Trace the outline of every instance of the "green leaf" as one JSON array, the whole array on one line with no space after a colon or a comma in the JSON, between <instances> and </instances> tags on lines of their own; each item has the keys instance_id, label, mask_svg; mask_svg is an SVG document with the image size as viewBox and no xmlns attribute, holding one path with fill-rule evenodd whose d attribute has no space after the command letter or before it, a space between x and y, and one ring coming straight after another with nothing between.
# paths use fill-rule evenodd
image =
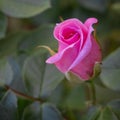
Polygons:
<instances>
[{"instance_id":1,"label":"green leaf","mask_svg":"<svg viewBox=\"0 0 120 120\"><path fill-rule=\"evenodd\" d=\"M79 84L78 86L74 86L70 91L70 92L66 98L67 99L63 101L66 101L64 103L65 107L69 108L70 109L79 110L84 108L85 106L85 90L84 92L85 87L81 84L82 85Z\"/></svg>"},{"instance_id":2,"label":"green leaf","mask_svg":"<svg viewBox=\"0 0 120 120\"><path fill-rule=\"evenodd\" d=\"M40 103L36 102L33 103L25 108L23 115L21 120L42 120L41 117L41 113L42 115L41 111L41 107Z\"/></svg>"},{"instance_id":3,"label":"green leaf","mask_svg":"<svg viewBox=\"0 0 120 120\"><path fill-rule=\"evenodd\" d=\"M0 12L0 39L4 37L6 32L7 24L7 18L4 14Z\"/></svg>"},{"instance_id":4,"label":"green leaf","mask_svg":"<svg viewBox=\"0 0 120 120\"><path fill-rule=\"evenodd\" d=\"M96 92L97 102L103 104L105 104L112 100L117 99L119 99L120 97L120 92L115 91L111 89L98 85L95 86ZM102 97L101 98L101 96L102 96Z\"/></svg>"},{"instance_id":5,"label":"green leaf","mask_svg":"<svg viewBox=\"0 0 120 120\"><path fill-rule=\"evenodd\" d=\"M85 89L86 86L84 84L80 84L76 85L77 84L72 85L74 84L69 84L67 80L65 78L56 88L53 92L53 94L49 97L49 101L53 103L57 106L58 106L62 109L66 109L67 112L67 109L69 114L69 110L72 111L70 110L80 111L82 108L82 110L85 109L86 105L85 106L86 102L86 97L85 93L86 95L85 91L86 87Z\"/></svg>"},{"instance_id":6,"label":"green leaf","mask_svg":"<svg viewBox=\"0 0 120 120\"><path fill-rule=\"evenodd\" d=\"M40 13L46 9L50 7L50 0L33 0L35 1L29 0L19 0L21 1L17 0L1 0L0 3L0 8L2 11L10 16L22 18L29 17L33 16Z\"/></svg>"},{"instance_id":7,"label":"green leaf","mask_svg":"<svg viewBox=\"0 0 120 120\"><path fill-rule=\"evenodd\" d=\"M3 58L4 59L0 59L0 86L3 86L5 84L10 84L13 78L13 72L11 67L7 59Z\"/></svg>"},{"instance_id":8,"label":"green leaf","mask_svg":"<svg viewBox=\"0 0 120 120\"><path fill-rule=\"evenodd\" d=\"M105 107L101 112L99 118L96 120L118 120L117 116L113 113L109 107Z\"/></svg>"},{"instance_id":9,"label":"green leaf","mask_svg":"<svg viewBox=\"0 0 120 120\"><path fill-rule=\"evenodd\" d=\"M8 59L9 61L9 63L13 72L13 74L12 81L9 83L5 83L11 87L11 88L23 93L26 93L26 89L23 81L20 68L17 62L12 58L12 57Z\"/></svg>"},{"instance_id":10,"label":"green leaf","mask_svg":"<svg viewBox=\"0 0 120 120\"><path fill-rule=\"evenodd\" d=\"M109 0L77 0L81 3L79 4L89 9L94 10L100 12L104 12L108 6L109 4Z\"/></svg>"},{"instance_id":11,"label":"green leaf","mask_svg":"<svg viewBox=\"0 0 120 120\"><path fill-rule=\"evenodd\" d=\"M27 32L24 31L15 33L10 35L5 38L0 40L0 57L8 56L13 55L19 52L24 52L29 53L34 50L36 49L40 50L38 49L45 49L43 48L36 48L41 45L46 45L52 47L56 48L54 47L56 46L57 48L57 42L54 40L53 35L53 26L49 24L46 25L43 25L37 29Z\"/></svg>"},{"instance_id":12,"label":"green leaf","mask_svg":"<svg viewBox=\"0 0 120 120\"><path fill-rule=\"evenodd\" d=\"M88 111L88 113L86 119L87 120L96 120L98 117L100 113L100 110L101 108L97 106L91 106Z\"/></svg>"},{"instance_id":13,"label":"green leaf","mask_svg":"<svg viewBox=\"0 0 120 120\"><path fill-rule=\"evenodd\" d=\"M111 107L112 111L116 114L119 119L120 119L120 99L116 99L118 100L114 100L108 103L108 106Z\"/></svg>"},{"instance_id":14,"label":"green leaf","mask_svg":"<svg viewBox=\"0 0 120 120\"><path fill-rule=\"evenodd\" d=\"M29 105L33 102L31 101L30 101L27 99L25 99L18 97L18 103L17 101L18 105L18 109L17 109L19 116L19 120L22 120L23 114L26 109L28 106ZM26 119L25 118L25 120L26 120ZM29 120L30 120L30 119L29 118Z\"/></svg>"},{"instance_id":15,"label":"green leaf","mask_svg":"<svg viewBox=\"0 0 120 120\"><path fill-rule=\"evenodd\" d=\"M45 103L45 104L42 105L42 120L64 120L60 113L56 107L50 104Z\"/></svg>"},{"instance_id":16,"label":"green leaf","mask_svg":"<svg viewBox=\"0 0 120 120\"><path fill-rule=\"evenodd\" d=\"M57 108L53 105L51 104L45 103L42 105L39 104L41 103L35 102L34 103L30 105L25 109L22 120L63 120L63 119L60 113Z\"/></svg>"},{"instance_id":17,"label":"green leaf","mask_svg":"<svg viewBox=\"0 0 120 120\"><path fill-rule=\"evenodd\" d=\"M118 49L108 56L103 62L102 72L100 76L102 81L104 84L105 85L110 88L114 90L116 90L120 91L120 86L119 88L120 82L120 76L119 78L120 74L120 48L118 48Z\"/></svg>"},{"instance_id":18,"label":"green leaf","mask_svg":"<svg viewBox=\"0 0 120 120\"><path fill-rule=\"evenodd\" d=\"M53 26L49 24L44 24L46 25L42 25L37 29L34 30L30 32L29 31L27 35L24 35L24 39L23 37L22 39L19 43L18 45L18 49L21 51L24 51L29 53L31 50L36 50L43 49L45 48L39 48L39 46L46 46L53 47L55 49L56 46L57 48L57 41L54 39L53 34Z\"/></svg>"},{"instance_id":19,"label":"green leaf","mask_svg":"<svg viewBox=\"0 0 120 120\"><path fill-rule=\"evenodd\" d=\"M70 81L68 82L71 82L73 84L79 84L85 82L82 80L76 75L71 72L67 72L66 74L65 72L65 77L68 78L66 79Z\"/></svg>"},{"instance_id":20,"label":"green leaf","mask_svg":"<svg viewBox=\"0 0 120 120\"><path fill-rule=\"evenodd\" d=\"M37 51L36 52L36 53L26 59L23 70L23 75L26 85L26 86L28 89L28 90L32 95L33 96L37 96L37 97L39 96L46 97L50 95L52 91L53 90L54 90L59 83L63 80L64 76L64 75L60 73L54 65L50 65L45 63L45 62L48 57L48 52L41 50L39 51L41 52Z\"/></svg>"},{"instance_id":21,"label":"green leaf","mask_svg":"<svg viewBox=\"0 0 120 120\"><path fill-rule=\"evenodd\" d=\"M68 84L67 80L65 78L53 91L49 98L49 102L56 104L55 105L60 107L61 108L63 104L64 106L64 103L66 99L66 98L68 95L70 91L68 87L69 87Z\"/></svg>"},{"instance_id":22,"label":"green leaf","mask_svg":"<svg viewBox=\"0 0 120 120\"><path fill-rule=\"evenodd\" d=\"M22 79L21 72L19 66L15 60L11 57L7 58L5 60L5 58L0 60L0 84L3 85L7 85L14 89L16 89L18 91L22 91L20 92L26 93L26 90Z\"/></svg>"},{"instance_id":23,"label":"green leaf","mask_svg":"<svg viewBox=\"0 0 120 120\"><path fill-rule=\"evenodd\" d=\"M25 38L23 37L27 34L24 32L19 32L8 36L5 38L0 40L0 57L9 56L12 54L15 54L17 51L17 47L19 42L23 39Z\"/></svg>"},{"instance_id":24,"label":"green leaf","mask_svg":"<svg viewBox=\"0 0 120 120\"><path fill-rule=\"evenodd\" d=\"M15 95L10 91L8 91L1 101L0 104L0 120L17 120L18 119L17 110L17 99Z\"/></svg>"},{"instance_id":25,"label":"green leaf","mask_svg":"<svg viewBox=\"0 0 120 120\"><path fill-rule=\"evenodd\" d=\"M110 69L106 70L103 70L103 73L101 74L102 82L108 87L114 90L119 90L120 92L119 83L120 85L120 80L119 76L120 72L120 69L116 70L118 69L108 70Z\"/></svg>"}]
</instances>

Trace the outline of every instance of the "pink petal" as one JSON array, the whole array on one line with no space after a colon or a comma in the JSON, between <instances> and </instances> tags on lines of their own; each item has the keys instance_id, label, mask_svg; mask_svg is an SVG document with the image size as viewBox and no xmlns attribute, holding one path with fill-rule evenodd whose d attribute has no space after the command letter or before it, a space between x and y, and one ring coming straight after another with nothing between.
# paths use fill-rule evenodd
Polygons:
<instances>
[{"instance_id":1,"label":"pink petal","mask_svg":"<svg viewBox=\"0 0 120 120\"><path fill-rule=\"evenodd\" d=\"M82 33L81 29L78 29L74 27L68 26L70 27L67 27L61 30L60 33L60 37L59 35L60 39L61 40L66 43L70 45L70 44L74 43L79 40L80 40Z\"/></svg>"},{"instance_id":2,"label":"pink petal","mask_svg":"<svg viewBox=\"0 0 120 120\"><path fill-rule=\"evenodd\" d=\"M59 46L58 51L62 51L70 45L66 44L62 43L64 42L59 41L59 45L57 46Z\"/></svg>"},{"instance_id":3,"label":"pink petal","mask_svg":"<svg viewBox=\"0 0 120 120\"><path fill-rule=\"evenodd\" d=\"M50 57L46 60L46 63L52 64L55 63L55 62L60 60L61 56L60 54L56 53L56 54Z\"/></svg>"},{"instance_id":4,"label":"pink petal","mask_svg":"<svg viewBox=\"0 0 120 120\"><path fill-rule=\"evenodd\" d=\"M57 26L55 26L53 34L56 39L57 39L59 43L58 47L59 45L58 51L60 51L66 48L69 44L65 43L64 41L60 39L60 32L63 28L67 26L71 27L75 27L73 28L78 27L76 29L80 35L81 39L80 37L81 41L81 45L83 42L82 38L83 40L83 34L81 34L81 30L82 31L85 33L87 33L87 27L85 26L84 25L82 22L75 18L71 18L73 19L69 19L62 22L58 24L55 25Z\"/></svg>"},{"instance_id":5,"label":"pink petal","mask_svg":"<svg viewBox=\"0 0 120 120\"><path fill-rule=\"evenodd\" d=\"M85 80L87 80L92 76L93 72L94 64L97 62L101 62L102 56L101 55L101 51L100 47L94 38L92 38L92 48L89 54L80 62L73 68L74 69L69 70L78 76L82 79Z\"/></svg>"},{"instance_id":6,"label":"pink petal","mask_svg":"<svg viewBox=\"0 0 120 120\"><path fill-rule=\"evenodd\" d=\"M64 73L68 71L68 69L75 59L78 53L79 47L78 43L79 45L79 42L75 44L73 44L65 49L61 52L60 52L49 58L46 62L47 63L52 63L50 64L54 63L59 70Z\"/></svg>"},{"instance_id":7,"label":"pink petal","mask_svg":"<svg viewBox=\"0 0 120 120\"><path fill-rule=\"evenodd\" d=\"M69 67L69 71L70 70L80 62L88 55L90 51L92 46L90 37L91 31L88 35L88 37L84 44L83 48L78 50L80 51L77 53L79 53L72 65Z\"/></svg>"},{"instance_id":8,"label":"pink petal","mask_svg":"<svg viewBox=\"0 0 120 120\"><path fill-rule=\"evenodd\" d=\"M94 24L98 22L99 21L95 18L89 18L85 21L84 25L88 28Z\"/></svg>"},{"instance_id":9,"label":"pink petal","mask_svg":"<svg viewBox=\"0 0 120 120\"><path fill-rule=\"evenodd\" d=\"M62 30L65 26L76 27L76 29L83 29L83 31L86 31L87 29L82 22L75 18L71 18L73 19L69 19L62 22L58 24L56 24L55 28L53 33L55 38L58 40L61 40L59 39L61 28Z\"/></svg>"},{"instance_id":10,"label":"pink petal","mask_svg":"<svg viewBox=\"0 0 120 120\"><path fill-rule=\"evenodd\" d=\"M98 21L96 20L98 19L92 18L90 18L86 20L85 25L88 25L89 26L88 30L88 34L86 40L84 40L83 48L79 50L79 53L76 59L70 67L69 70L70 70L80 62L88 55L91 50L92 46L91 35L94 29L93 30L92 24ZM91 22L93 23L90 23Z\"/></svg>"}]
</instances>

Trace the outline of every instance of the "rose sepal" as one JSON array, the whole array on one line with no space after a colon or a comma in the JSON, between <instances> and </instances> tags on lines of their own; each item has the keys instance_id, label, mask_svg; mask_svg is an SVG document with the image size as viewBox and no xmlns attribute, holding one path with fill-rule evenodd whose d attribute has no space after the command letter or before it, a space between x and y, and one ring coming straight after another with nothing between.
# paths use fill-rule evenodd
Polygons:
<instances>
[{"instance_id":1,"label":"rose sepal","mask_svg":"<svg viewBox=\"0 0 120 120\"><path fill-rule=\"evenodd\" d=\"M52 56L56 54L56 52L50 48L50 47L45 45L42 45L37 47L38 48L45 48L47 51L48 49L48 51L50 54Z\"/></svg>"}]
</instances>

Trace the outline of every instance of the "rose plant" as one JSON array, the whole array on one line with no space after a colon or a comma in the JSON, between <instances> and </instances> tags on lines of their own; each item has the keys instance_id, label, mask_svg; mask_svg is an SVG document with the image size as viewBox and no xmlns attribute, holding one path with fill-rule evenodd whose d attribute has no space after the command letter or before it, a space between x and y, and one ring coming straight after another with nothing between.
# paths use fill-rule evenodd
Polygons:
<instances>
[{"instance_id":1,"label":"rose plant","mask_svg":"<svg viewBox=\"0 0 120 120\"><path fill-rule=\"evenodd\" d=\"M94 35L93 34L94 28L91 26L94 24L98 22L99 21L95 18L89 18L83 23L79 20L75 18L73 18L64 21L56 25L54 29L54 36L58 41L58 47L59 45L58 51L57 53L49 58L48 58L46 62L50 64L55 64L58 69L62 72L66 74L66 73L71 72L82 80L88 80L93 76L93 72L94 68L96 62L101 62L101 49Z\"/></svg>"},{"instance_id":2,"label":"rose plant","mask_svg":"<svg viewBox=\"0 0 120 120\"><path fill-rule=\"evenodd\" d=\"M72 0L68 2L68 0L0 0L0 120L120 120L120 86L120 44L119 35L120 35L119 4L119 0L111 1L110 0L99 2L96 0L78 0ZM102 41L100 41L102 47L103 59L101 53L101 48L96 38L94 26L97 22L101 23L97 25L98 38ZM62 20L54 26L52 25L58 21L58 16L63 16L63 18L69 18L68 20ZM78 18L82 19L88 19L84 22L81 22ZM58 51L54 51L56 48L56 43L58 43ZM90 16L98 17L96 18L87 18ZM54 36L56 40L52 40ZM70 18L73 16L77 18ZM47 57L51 54L51 57ZM102 60L102 65L100 64Z\"/></svg>"}]
</instances>

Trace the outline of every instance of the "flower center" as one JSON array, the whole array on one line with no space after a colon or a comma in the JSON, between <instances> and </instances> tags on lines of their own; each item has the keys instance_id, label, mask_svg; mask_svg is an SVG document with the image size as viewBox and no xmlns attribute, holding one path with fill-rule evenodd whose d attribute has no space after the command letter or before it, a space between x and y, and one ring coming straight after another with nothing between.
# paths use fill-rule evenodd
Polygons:
<instances>
[{"instance_id":1,"label":"flower center","mask_svg":"<svg viewBox=\"0 0 120 120\"><path fill-rule=\"evenodd\" d=\"M63 38L67 40L72 37L76 34L76 31L73 29L69 28L65 28L62 33L62 36L65 37Z\"/></svg>"}]
</instances>

